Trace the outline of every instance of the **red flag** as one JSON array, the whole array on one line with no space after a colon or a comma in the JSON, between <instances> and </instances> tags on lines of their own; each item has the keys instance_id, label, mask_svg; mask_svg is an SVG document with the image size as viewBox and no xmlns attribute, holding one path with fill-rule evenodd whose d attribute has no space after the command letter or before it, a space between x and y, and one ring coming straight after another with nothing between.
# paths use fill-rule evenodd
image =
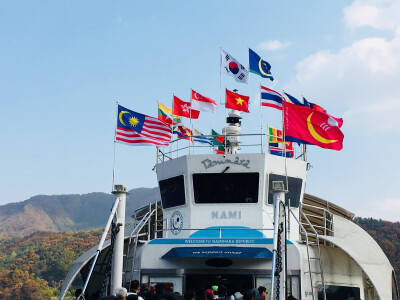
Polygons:
<instances>
[{"instance_id":1,"label":"red flag","mask_svg":"<svg viewBox=\"0 0 400 300\"><path fill-rule=\"evenodd\" d=\"M325 113L308 108L308 107L296 105L285 102L283 102L284 126L284 132L286 141L296 142L316 145L323 148L337 150L341 150L344 136L340 129L339 124L343 123L342 119L336 119Z\"/></svg>"},{"instance_id":2,"label":"red flag","mask_svg":"<svg viewBox=\"0 0 400 300\"><path fill-rule=\"evenodd\" d=\"M226 108L229 108L249 113L248 107L249 103L248 104L249 100L250 97L241 95L233 92L226 89Z\"/></svg>"},{"instance_id":3,"label":"red flag","mask_svg":"<svg viewBox=\"0 0 400 300\"><path fill-rule=\"evenodd\" d=\"M191 105L190 102L185 102L175 96L173 96L173 114L193 119L197 119L199 117L200 111L191 109Z\"/></svg>"},{"instance_id":4,"label":"red flag","mask_svg":"<svg viewBox=\"0 0 400 300\"><path fill-rule=\"evenodd\" d=\"M192 90L192 109L211 112L215 114L217 113L218 106L215 101L196 92L197 91Z\"/></svg>"}]
</instances>

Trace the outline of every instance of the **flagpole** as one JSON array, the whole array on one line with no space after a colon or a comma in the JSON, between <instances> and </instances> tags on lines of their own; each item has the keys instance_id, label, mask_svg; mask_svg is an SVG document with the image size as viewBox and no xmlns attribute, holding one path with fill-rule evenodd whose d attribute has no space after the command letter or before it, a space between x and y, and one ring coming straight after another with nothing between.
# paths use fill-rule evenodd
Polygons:
<instances>
[{"instance_id":1,"label":"flagpole","mask_svg":"<svg viewBox=\"0 0 400 300\"><path fill-rule=\"evenodd\" d=\"M282 92L282 130L284 146L284 156L285 154L284 163L285 168L286 184L286 190L288 190L288 183L287 166L286 148L285 130L284 106L283 101L286 101L283 96L284 94L284 90L282 90L283 94Z\"/></svg>"},{"instance_id":2,"label":"flagpole","mask_svg":"<svg viewBox=\"0 0 400 300\"><path fill-rule=\"evenodd\" d=\"M303 161L306 161L307 160L306 151L306 144L303 144ZM301 95L303 99L303 106L305 103L304 99L305 101L305 99L303 95Z\"/></svg>"},{"instance_id":3,"label":"flagpole","mask_svg":"<svg viewBox=\"0 0 400 300\"><path fill-rule=\"evenodd\" d=\"M119 102L117 99L116 104L116 117L117 115L116 121L116 125L114 135L114 150L113 167L112 184L112 191L114 190L115 178L115 174L116 156L116 135L118 123L118 110Z\"/></svg>"},{"instance_id":4,"label":"flagpole","mask_svg":"<svg viewBox=\"0 0 400 300\"><path fill-rule=\"evenodd\" d=\"M251 83L250 76L251 78L250 73L250 62L249 60L248 69L248 77L249 93L249 98L250 96L249 101L249 105L250 103L251 98L252 100L251 95ZM249 49L250 49L248 46L248 52L249 54Z\"/></svg>"},{"instance_id":5,"label":"flagpole","mask_svg":"<svg viewBox=\"0 0 400 300\"><path fill-rule=\"evenodd\" d=\"M224 152L225 156L227 153L227 149L226 144L227 146L226 139L226 135L227 131L225 128L224 145ZM226 91L227 87L225 85L225 121L227 117L227 112L226 101L227 103L226 96Z\"/></svg>"},{"instance_id":6,"label":"flagpole","mask_svg":"<svg viewBox=\"0 0 400 300\"><path fill-rule=\"evenodd\" d=\"M190 107L189 111L190 121L190 127L192 128L192 132L191 135L193 135L193 131L192 118L192 98L190 94ZM191 140L190 139L193 139L193 137L189 137L189 140L188 140L189 144L189 156L191 153L191 143L190 145ZM190 92L192 89L193 88L190 88Z\"/></svg>"},{"instance_id":7,"label":"flagpole","mask_svg":"<svg viewBox=\"0 0 400 300\"><path fill-rule=\"evenodd\" d=\"M270 154L270 147L269 132L269 125L267 122L266 126L267 124L267 136L266 134L267 138L267 146L268 144L267 148L267 150L268 148L267 153Z\"/></svg>"},{"instance_id":8,"label":"flagpole","mask_svg":"<svg viewBox=\"0 0 400 300\"><path fill-rule=\"evenodd\" d=\"M262 104L261 97L261 83L259 83L260 100L260 116L261 138L261 153L263 153L263 126L262 111L262 107L261 102Z\"/></svg>"},{"instance_id":9,"label":"flagpole","mask_svg":"<svg viewBox=\"0 0 400 300\"><path fill-rule=\"evenodd\" d=\"M222 74L221 70L222 60L221 52L222 50L222 46L220 46L220 69L219 67L220 71L220 79L219 77L220 81L220 105L222 105Z\"/></svg>"}]
</instances>

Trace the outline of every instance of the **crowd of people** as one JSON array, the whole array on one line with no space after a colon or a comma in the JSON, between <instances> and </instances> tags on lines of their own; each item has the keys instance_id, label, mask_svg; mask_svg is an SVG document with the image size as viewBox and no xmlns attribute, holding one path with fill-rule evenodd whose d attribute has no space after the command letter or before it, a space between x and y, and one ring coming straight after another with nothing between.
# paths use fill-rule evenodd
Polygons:
<instances>
[{"instance_id":1,"label":"crowd of people","mask_svg":"<svg viewBox=\"0 0 400 300\"><path fill-rule=\"evenodd\" d=\"M214 285L206 289L192 290L187 291L182 295L178 292L174 292L172 287L167 284L160 283L150 287L150 289L147 283L141 284L137 280L133 280L130 285L129 291L123 287L117 288L115 291L115 296L113 295L101 298L99 293L96 293L88 298L84 298L91 300L268 300L268 293L266 288L262 286L257 288L259 289L239 290L233 293L228 293L227 287L223 285L218 286ZM297 300L296 298L289 294L288 300ZM77 291L76 296L80 300L79 296L81 292Z\"/></svg>"}]
</instances>

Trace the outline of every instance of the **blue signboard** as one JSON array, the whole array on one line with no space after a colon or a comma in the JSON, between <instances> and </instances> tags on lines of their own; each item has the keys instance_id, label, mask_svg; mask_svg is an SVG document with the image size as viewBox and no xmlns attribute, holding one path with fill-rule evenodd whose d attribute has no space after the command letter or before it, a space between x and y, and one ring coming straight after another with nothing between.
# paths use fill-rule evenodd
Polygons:
<instances>
[{"instance_id":1,"label":"blue signboard","mask_svg":"<svg viewBox=\"0 0 400 300\"><path fill-rule=\"evenodd\" d=\"M265 248L251 247L176 247L167 252L162 258L164 259L171 258L205 258L203 257L212 258L261 258L268 259L272 258L272 252Z\"/></svg>"}]
</instances>

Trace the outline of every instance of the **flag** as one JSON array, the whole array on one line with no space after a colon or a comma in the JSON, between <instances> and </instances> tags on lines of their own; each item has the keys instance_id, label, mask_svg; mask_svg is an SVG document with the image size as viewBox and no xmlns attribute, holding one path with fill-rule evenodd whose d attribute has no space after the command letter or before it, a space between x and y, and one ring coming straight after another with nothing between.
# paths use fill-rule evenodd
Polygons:
<instances>
[{"instance_id":1,"label":"flag","mask_svg":"<svg viewBox=\"0 0 400 300\"><path fill-rule=\"evenodd\" d=\"M268 127L268 139L270 154L281 156L284 156L284 143L282 131L272 127ZM294 157L294 152L293 143L291 142L287 142L286 140L286 157Z\"/></svg>"},{"instance_id":2,"label":"flag","mask_svg":"<svg viewBox=\"0 0 400 300\"><path fill-rule=\"evenodd\" d=\"M289 158L293 158L294 156L294 152L293 143L291 142L287 142L283 143L269 143L269 150L270 154L280 156L285 156ZM284 146L284 145L286 144L286 150Z\"/></svg>"},{"instance_id":3,"label":"flag","mask_svg":"<svg viewBox=\"0 0 400 300\"><path fill-rule=\"evenodd\" d=\"M214 146L217 146L217 149L214 149L217 155L218 154L225 154L225 146L224 148L225 141L225 137L222 135L221 135L212 129L211 131L212 137L212 142Z\"/></svg>"},{"instance_id":4,"label":"flag","mask_svg":"<svg viewBox=\"0 0 400 300\"><path fill-rule=\"evenodd\" d=\"M193 142L193 138L192 135L193 135L191 130L185 126L181 125L175 127L173 133L178 135L178 138L182 139L186 139L189 140Z\"/></svg>"},{"instance_id":5,"label":"flag","mask_svg":"<svg viewBox=\"0 0 400 300\"><path fill-rule=\"evenodd\" d=\"M309 107L314 110L326 113L326 109L325 111L321 106L317 105L314 103L308 102L303 96L303 100L304 106Z\"/></svg>"},{"instance_id":6,"label":"flag","mask_svg":"<svg viewBox=\"0 0 400 300\"><path fill-rule=\"evenodd\" d=\"M192 109L191 106L190 102L185 102L175 96L173 96L173 114L193 119L198 119L200 111Z\"/></svg>"},{"instance_id":7,"label":"flag","mask_svg":"<svg viewBox=\"0 0 400 300\"><path fill-rule=\"evenodd\" d=\"M258 75L264 78L269 78L272 82L274 79L270 71L271 67L269 63L261 59L262 58L251 49L249 47L249 60L250 72Z\"/></svg>"},{"instance_id":8,"label":"flag","mask_svg":"<svg viewBox=\"0 0 400 300\"><path fill-rule=\"evenodd\" d=\"M123 143L131 145L149 145L168 146L172 135L170 127L161 121L155 118L135 112L118 105L118 113L117 126L115 136L115 142Z\"/></svg>"},{"instance_id":9,"label":"flag","mask_svg":"<svg viewBox=\"0 0 400 300\"><path fill-rule=\"evenodd\" d=\"M294 97L284 92L284 96L286 96L290 103L292 103L296 105L304 106L304 104Z\"/></svg>"},{"instance_id":10,"label":"flag","mask_svg":"<svg viewBox=\"0 0 400 300\"><path fill-rule=\"evenodd\" d=\"M203 111L207 111L216 114L218 109L218 106L215 101L198 93L193 90L192 91L192 103L191 107L196 110Z\"/></svg>"},{"instance_id":11,"label":"flag","mask_svg":"<svg viewBox=\"0 0 400 300\"><path fill-rule=\"evenodd\" d=\"M284 130L285 140L301 143L317 145L318 146L324 148L336 150L341 150L344 136L340 129L338 120L339 120L343 123L342 119L335 119L329 115L325 113L313 110L307 107L295 105L285 102L283 102Z\"/></svg>"},{"instance_id":12,"label":"flag","mask_svg":"<svg viewBox=\"0 0 400 300\"><path fill-rule=\"evenodd\" d=\"M225 150L224 146L218 146L218 148L216 149L214 149L217 155L218 154L223 154L221 155L225 154Z\"/></svg>"},{"instance_id":13,"label":"flag","mask_svg":"<svg viewBox=\"0 0 400 300\"><path fill-rule=\"evenodd\" d=\"M241 95L233 92L226 89L226 105L225 103L226 108L229 108L249 113L248 107L249 103L248 104L249 100L250 97Z\"/></svg>"},{"instance_id":14,"label":"flag","mask_svg":"<svg viewBox=\"0 0 400 300\"><path fill-rule=\"evenodd\" d=\"M225 137L222 135L221 135L212 129L212 131L211 132L213 145L218 146L223 146L225 141Z\"/></svg>"},{"instance_id":15,"label":"flag","mask_svg":"<svg viewBox=\"0 0 400 300\"><path fill-rule=\"evenodd\" d=\"M272 127L268 127L268 139L269 143L283 143L283 138L282 131Z\"/></svg>"},{"instance_id":16,"label":"flag","mask_svg":"<svg viewBox=\"0 0 400 300\"><path fill-rule=\"evenodd\" d=\"M211 146L213 146L213 142L212 138L204 136L202 133L195 129L194 128L194 133L193 140L194 142L205 143Z\"/></svg>"},{"instance_id":17,"label":"flag","mask_svg":"<svg viewBox=\"0 0 400 300\"><path fill-rule=\"evenodd\" d=\"M282 110L282 95L275 91L271 89L261 86L261 106L263 106L272 107L277 109Z\"/></svg>"},{"instance_id":18,"label":"flag","mask_svg":"<svg viewBox=\"0 0 400 300\"><path fill-rule=\"evenodd\" d=\"M248 70L229 54L226 52L221 48L221 72L231 76L238 82L245 83L247 83L248 77Z\"/></svg>"},{"instance_id":19,"label":"flag","mask_svg":"<svg viewBox=\"0 0 400 300\"><path fill-rule=\"evenodd\" d=\"M163 122L170 125L175 125L180 123L181 122L180 117L172 114L172 109L158 102L158 119Z\"/></svg>"},{"instance_id":20,"label":"flag","mask_svg":"<svg viewBox=\"0 0 400 300\"><path fill-rule=\"evenodd\" d=\"M308 102L303 96L303 102L305 107L308 107L314 110L319 111L325 113L332 118L338 122L339 129L340 128L341 128L343 124L343 120L341 118L337 118L332 116L329 114L327 114L326 110L325 110L320 106L314 103Z\"/></svg>"}]
</instances>

